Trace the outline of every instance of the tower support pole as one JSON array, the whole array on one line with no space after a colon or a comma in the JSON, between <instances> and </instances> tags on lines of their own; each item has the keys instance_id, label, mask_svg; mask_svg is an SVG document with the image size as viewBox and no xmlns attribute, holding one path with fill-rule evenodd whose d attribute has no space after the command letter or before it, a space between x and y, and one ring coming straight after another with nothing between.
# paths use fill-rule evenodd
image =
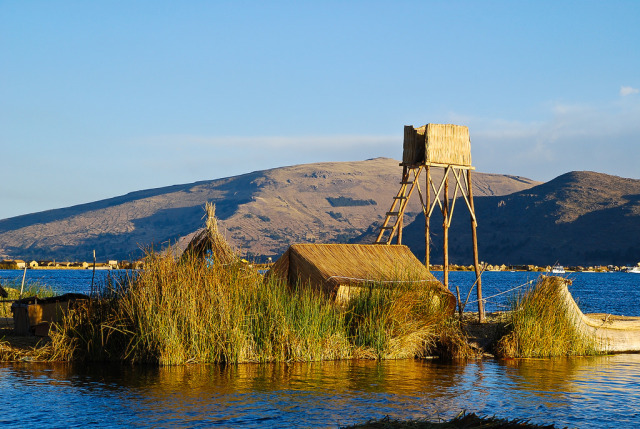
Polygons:
<instances>
[{"instance_id":1,"label":"tower support pole","mask_svg":"<svg viewBox=\"0 0 640 429\"><path fill-rule=\"evenodd\" d=\"M448 289L449 260L448 245L448 228L449 209L448 186L448 169L445 169L444 188L443 203L443 207L442 211L443 215L443 277L444 288Z\"/></svg>"},{"instance_id":2,"label":"tower support pole","mask_svg":"<svg viewBox=\"0 0 640 429\"><path fill-rule=\"evenodd\" d=\"M469 201L471 212L471 225L472 233L473 255L474 265L476 276L476 282L478 306L479 320L480 323L484 322L485 318L484 307L482 296L482 290L481 275L479 261L477 239L477 221L476 221L474 204L472 191L471 170L467 170L467 181Z\"/></svg>"},{"instance_id":3,"label":"tower support pole","mask_svg":"<svg viewBox=\"0 0 640 429\"><path fill-rule=\"evenodd\" d=\"M431 183L430 168L427 164L426 169L426 206L424 211L425 217L425 265L428 270L430 270L430 217L429 213L431 197Z\"/></svg>"}]
</instances>

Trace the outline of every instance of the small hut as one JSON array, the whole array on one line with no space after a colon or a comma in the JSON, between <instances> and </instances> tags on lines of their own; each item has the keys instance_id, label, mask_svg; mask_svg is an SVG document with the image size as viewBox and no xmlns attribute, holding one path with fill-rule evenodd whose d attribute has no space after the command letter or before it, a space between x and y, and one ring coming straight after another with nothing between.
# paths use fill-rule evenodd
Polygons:
<instances>
[{"instance_id":1,"label":"small hut","mask_svg":"<svg viewBox=\"0 0 640 429\"><path fill-rule=\"evenodd\" d=\"M304 284L321 291L339 302L345 302L365 284L376 283L391 285L406 282L420 283L426 281L445 295L452 312L455 308L455 298L426 268L414 255L406 245L395 245L322 244L294 244L276 261L266 276L276 278L291 285Z\"/></svg>"},{"instance_id":2,"label":"small hut","mask_svg":"<svg viewBox=\"0 0 640 429\"><path fill-rule=\"evenodd\" d=\"M191 236L189 241L183 251L178 248L173 250L177 256L184 258L188 255L205 258L213 263L228 264L239 261L240 258L219 231L218 226L217 219L215 215L215 205L207 203L205 209L207 217L205 227L197 231Z\"/></svg>"}]
</instances>

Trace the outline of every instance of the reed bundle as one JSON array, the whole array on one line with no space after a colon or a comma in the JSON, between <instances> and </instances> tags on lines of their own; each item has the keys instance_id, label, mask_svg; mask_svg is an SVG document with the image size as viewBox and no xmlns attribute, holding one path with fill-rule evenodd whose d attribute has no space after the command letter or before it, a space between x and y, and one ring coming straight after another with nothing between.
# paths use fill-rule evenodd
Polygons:
<instances>
[{"instance_id":1,"label":"reed bundle","mask_svg":"<svg viewBox=\"0 0 640 429\"><path fill-rule=\"evenodd\" d=\"M534 288L515 298L512 304L512 310L509 315L508 328L510 332L499 341L497 347L498 354L504 357L548 357L593 355L598 353L595 341L580 331L576 313L571 311L564 297L560 294L561 288L566 280L560 277L551 277L541 276Z\"/></svg>"}]
</instances>

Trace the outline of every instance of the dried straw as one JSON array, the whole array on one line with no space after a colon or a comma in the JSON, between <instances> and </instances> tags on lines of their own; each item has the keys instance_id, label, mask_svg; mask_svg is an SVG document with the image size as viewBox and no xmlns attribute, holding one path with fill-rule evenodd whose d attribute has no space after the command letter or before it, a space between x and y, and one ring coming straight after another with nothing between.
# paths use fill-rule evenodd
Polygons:
<instances>
[{"instance_id":1,"label":"dried straw","mask_svg":"<svg viewBox=\"0 0 640 429\"><path fill-rule=\"evenodd\" d=\"M206 227L197 232L184 251L182 257L185 258L187 254L195 256L203 257L210 252L211 256L216 263L225 264L229 264L238 261L239 257L219 231L217 219L215 215L215 204L207 203L205 207L207 216Z\"/></svg>"},{"instance_id":2,"label":"dried straw","mask_svg":"<svg viewBox=\"0 0 640 429\"><path fill-rule=\"evenodd\" d=\"M428 124L418 128L411 126L405 126L404 133L404 141L403 162L407 164L435 163L451 165L471 166L471 160L470 141L468 127L464 126L449 124Z\"/></svg>"},{"instance_id":3,"label":"dried straw","mask_svg":"<svg viewBox=\"0 0 640 429\"><path fill-rule=\"evenodd\" d=\"M318 244L295 244L290 247L274 265L268 274L292 285L299 284L308 284L334 298L340 294L341 286L356 286L368 283L376 283L390 286L403 283L429 283L446 294L450 294L414 255L407 246L401 245Z\"/></svg>"}]
</instances>

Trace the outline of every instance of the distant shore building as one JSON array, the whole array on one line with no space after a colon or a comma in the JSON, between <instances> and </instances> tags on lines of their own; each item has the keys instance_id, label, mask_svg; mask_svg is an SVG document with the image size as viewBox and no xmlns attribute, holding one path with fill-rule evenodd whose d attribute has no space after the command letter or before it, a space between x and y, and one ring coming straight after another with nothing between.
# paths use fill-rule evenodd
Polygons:
<instances>
[{"instance_id":1,"label":"distant shore building","mask_svg":"<svg viewBox=\"0 0 640 429\"><path fill-rule=\"evenodd\" d=\"M0 269L24 269L27 265L25 261L21 260L14 260L6 259L8 260L4 260L0 261Z\"/></svg>"}]
</instances>

